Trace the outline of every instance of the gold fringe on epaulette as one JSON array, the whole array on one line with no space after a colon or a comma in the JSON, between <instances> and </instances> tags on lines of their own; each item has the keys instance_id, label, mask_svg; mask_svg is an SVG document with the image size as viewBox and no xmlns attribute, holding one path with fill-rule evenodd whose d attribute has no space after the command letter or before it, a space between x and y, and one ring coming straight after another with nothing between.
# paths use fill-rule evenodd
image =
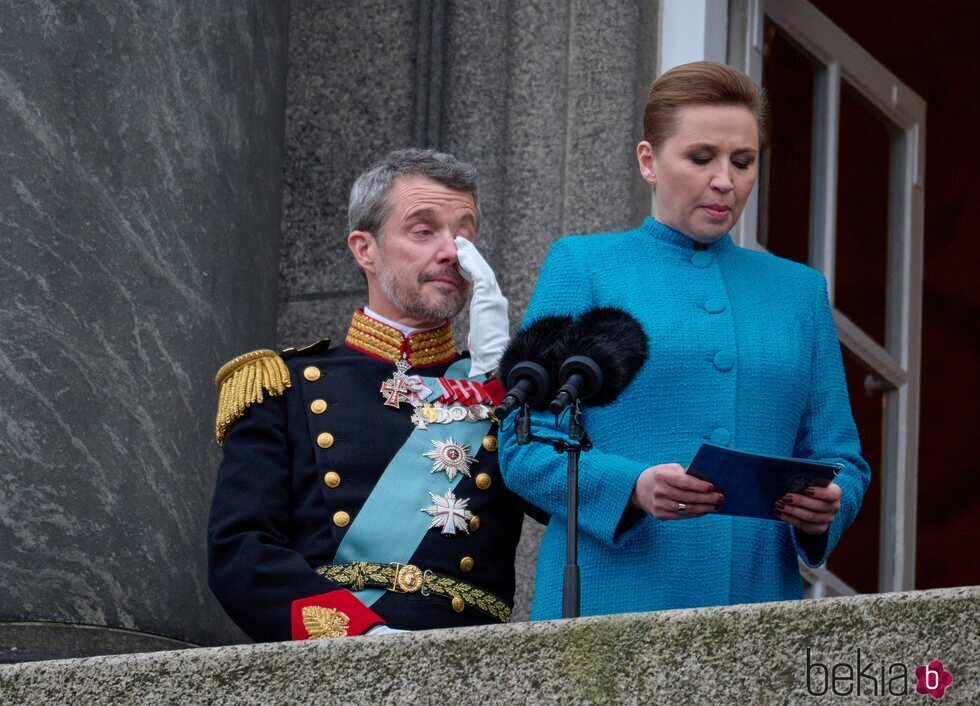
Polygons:
<instances>
[{"instance_id":1,"label":"gold fringe on epaulette","mask_svg":"<svg viewBox=\"0 0 980 706\"><path fill-rule=\"evenodd\" d=\"M222 444L232 424L243 415L246 408L254 403L262 403L264 391L273 396L278 396L291 386L290 375L284 361L273 350L261 349L237 357L225 364L216 374L215 383L219 390L219 396L215 427L215 432L218 445Z\"/></svg>"}]
</instances>

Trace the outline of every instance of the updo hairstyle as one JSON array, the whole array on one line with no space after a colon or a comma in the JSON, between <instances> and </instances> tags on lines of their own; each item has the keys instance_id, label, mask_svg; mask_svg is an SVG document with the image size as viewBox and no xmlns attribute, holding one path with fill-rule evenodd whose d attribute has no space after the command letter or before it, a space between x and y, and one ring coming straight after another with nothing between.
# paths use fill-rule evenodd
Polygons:
<instances>
[{"instance_id":1,"label":"updo hairstyle","mask_svg":"<svg viewBox=\"0 0 980 706\"><path fill-rule=\"evenodd\" d=\"M751 112L758 126L760 146L763 142L767 104L764 91L742 72L724 64L706 61L699 61L678 66L667 71L655 80L650 89L644 115L644 137L655 150L676 132L677 113L680 108L693 105L724 105L743 106Z\"/></svg>"}]
</instances>

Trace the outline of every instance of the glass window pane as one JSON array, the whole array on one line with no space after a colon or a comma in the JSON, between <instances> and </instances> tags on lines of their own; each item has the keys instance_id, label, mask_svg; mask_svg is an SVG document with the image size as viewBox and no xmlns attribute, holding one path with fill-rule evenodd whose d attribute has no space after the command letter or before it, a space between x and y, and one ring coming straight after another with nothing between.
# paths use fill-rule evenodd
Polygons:
<instances>
[{"instance_id":1,"label":"glass window pane","mask_svg":"<svg viewBox=\"0 0 980 706\"><path fill-rule=\"evenodd\" d=\"M760 199L758 241L773 253L803 263L808 261L813 93L814 71L809 59L774 25L766 21L763 60L763 85L768 95L770 112L767 133L767 144L762 153L759 186Z\"/></svg>"},{"instance_id":2,"label":"glass window pane","mask_svg":"<svg viewBox=\"0 0 980 706\"><path fill-rule=\"evenodd\" d=\"M878 343L885 345L890 137L884 122L842 81L840 108L839 161L835 306Z\"/></svg>"}]
</instances>

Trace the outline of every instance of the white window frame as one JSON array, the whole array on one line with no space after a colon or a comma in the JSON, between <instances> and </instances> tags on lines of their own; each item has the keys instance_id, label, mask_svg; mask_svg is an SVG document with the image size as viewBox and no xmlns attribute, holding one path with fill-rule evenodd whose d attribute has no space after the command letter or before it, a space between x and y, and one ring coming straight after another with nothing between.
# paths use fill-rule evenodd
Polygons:
<instances>
[{"instance_id":1,"label":"white window frame","mask_svg":"<svg viewBox=\"0 0 980 706\"><path fill-rule=\"evenodd\" d=\"M745 50L743 69L761 84L764 22L767 18L804 50L818 65L815 80L813 126L809 264L826 275L832 306L835 292L836 225L840 89L843 81L870 103L886 122L890 135L886 340L882 347L836 307L832 311L842 345L870 371L868 384L882 390L885 401L882 466L873 480L882 484L879 568L879 591L911 590L915 584L916 514L921 338L922 270L926 102L806 0L734 0L747 19ZM801 568L810 596L847 595L856 592L825 567L817 571ZM742 246L766 250L758 241L758 189L748 203L735 239Z\"/></svg>"}]
</instances>

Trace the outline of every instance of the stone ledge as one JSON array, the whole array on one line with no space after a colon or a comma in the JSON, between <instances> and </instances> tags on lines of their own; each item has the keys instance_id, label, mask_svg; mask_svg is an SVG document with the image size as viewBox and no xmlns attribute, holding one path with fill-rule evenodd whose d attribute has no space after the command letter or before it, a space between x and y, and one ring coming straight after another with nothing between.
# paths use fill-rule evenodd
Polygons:
<instances>
[{"instance_id":1,"label":"stone ledge","mask_svg":"<svg viewBox=\"0 0 980 706\"><path fill-rule=\"evenodd\" d=\"M906 698L882 697L881 669L903 664L911 678L915 666L939 658L955 678L942 703L980 703L980 586L927 591L588 618L577 620L481 627L346 640L249 645L32 663L0 667L0 702L7 704L113 704L338 703L349 704L442 703L717 703L895 703L921 699L910 682ZM807 647L815 664L855 663L860 648L862 666L871 663L877 686L865 679L861 696L808 695L805 664ZM824 684L816 676L810 688L818 691Z\"/></svg>"},{"instance_id":2,"label":"stone ledge","mask_svg":"<svg viewBox=\"0 0 980 706\"><path fill-rule=\"evenodd\" d=\"M131 653L193 648L199 646L189 642L143 632L100 626L47 622L24 622L0 621L0 664L101 655Z\"/></svg>"}]
</instances>

